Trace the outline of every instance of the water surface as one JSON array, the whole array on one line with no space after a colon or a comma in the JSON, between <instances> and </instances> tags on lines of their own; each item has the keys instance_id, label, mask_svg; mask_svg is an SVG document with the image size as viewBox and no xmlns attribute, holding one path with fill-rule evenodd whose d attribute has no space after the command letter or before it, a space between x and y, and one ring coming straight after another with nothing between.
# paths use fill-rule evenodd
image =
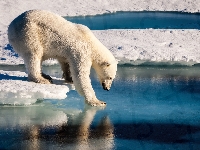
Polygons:
<instances>
[{"instance_id":1,"label":"water surface","mask_svg":"<svg viewBox=\"0 0 200 150\"><path fill-rule=\"evenodd\" d=\"M171 12L154 12L145 11L141 12L119 12L101 15L91 16L86 16L68 17L64 17L68 20L75 23L83 24L87 26L92 30L96 30L115 29L144 29L148 28L159 29L200 29L200 13L193 13Z\"/></svg>"},{"instance_id":2,"label":"water surface","mask_svg":"<svg viewBox=\"0 0 200 150\"><path fill-rule=\"evenodd\" d=\"M91 73L92 84L98 98L107 102L107 107L103 109L91 107L84 104L84 99L79 96L77 92L73 90L69 92L66 99L62 100L50 99L46 99L30 106L0 106L0 117L1 121L0 128L0 149L114 149L118 150L129 149L149 150L150 149L170 149L174 150L181 149L185 149L194 150L200 148L200 69L198 66L194 67L179 67L173 66L169 67L141 66L118 66L117 76L110 91L103 90L96 77L93 69ZM53 76L62 76L59 66L43 67L44 72ZM15 70L18 68L6 66L3 70ZM17 69L23 71L25 67L21 66Z\"/></svg>"}]
</instances>

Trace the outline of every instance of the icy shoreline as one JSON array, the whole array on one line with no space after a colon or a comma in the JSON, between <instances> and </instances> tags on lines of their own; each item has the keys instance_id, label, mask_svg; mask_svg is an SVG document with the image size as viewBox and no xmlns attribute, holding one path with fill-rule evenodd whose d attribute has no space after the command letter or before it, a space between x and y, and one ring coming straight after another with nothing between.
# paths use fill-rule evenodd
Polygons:
<instances>
[{"instance_id":1,"label":"icy shoreline","mask_svg":"<svg viewBox=\"0 0 200 150\"><path fill-rule=\"evenodd\" d=\"M54 78L53 80L54 84L40 84L32 82L28 82L27 79L27 75L25 72L15 71L6 71L0 70L0 104L19 105L29 105L34 103L39 99L64 99L68 96L65 94L74 88L67 84L62 83L64 82L64 81L58 78Z\"/></svg>"}]
</instances>

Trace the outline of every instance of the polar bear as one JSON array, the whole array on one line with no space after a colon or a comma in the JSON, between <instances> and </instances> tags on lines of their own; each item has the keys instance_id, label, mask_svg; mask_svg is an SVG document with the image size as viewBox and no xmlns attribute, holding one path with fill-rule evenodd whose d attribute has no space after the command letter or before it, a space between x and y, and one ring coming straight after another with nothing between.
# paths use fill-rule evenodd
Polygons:
<instances>
[{"instance_id":1,"label":"polar bear","mask_svg":"<svg viewBox=\"0 0 200 150\"><path fill-rule=\"evenodd\" d=\"M16 52L24 59L24 61L28 75L28 79L33 82L47 84L51 83L51 77L42 73L41 68L41 63L45 60L51 58L57 59L61 66L63 72L63 76L66 82L73 82L77 91L80 95L84 96L86 102L93 106L105 106L106 103L97 99L94 91L92 87L90 77L89 78L91 66L95 69L99 80L102 85L104 90L109 90L111 86L112 82L115 77L117 69L117 62L112 54L93 34L86 26L78 24L72 23L68 21L56 14L43 10L31 10L26 12L25 12L16 18L12 21L8 28L8 36L9 42L13 47Z\"/></svg>"}]
</instances>

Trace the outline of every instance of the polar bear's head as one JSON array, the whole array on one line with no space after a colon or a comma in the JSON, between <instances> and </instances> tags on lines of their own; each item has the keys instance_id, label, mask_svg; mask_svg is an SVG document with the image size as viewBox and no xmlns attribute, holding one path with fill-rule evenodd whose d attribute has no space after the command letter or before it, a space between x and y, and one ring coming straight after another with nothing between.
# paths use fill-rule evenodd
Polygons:
<instances>
[{"instance_id":1,"label":"polar bear's head","mask_svg":"<svg viewBox=\"0 0 200 150\"><path fill-rule=\"evenodd\" d=\"M114 61L108 62L104 62L99 65L95 67L96 72L101 85L102 85L103 89L108 91L110 89L112 82L115 77L117 69L117 62L115 59Z\"/></svg>"}]
</instances>

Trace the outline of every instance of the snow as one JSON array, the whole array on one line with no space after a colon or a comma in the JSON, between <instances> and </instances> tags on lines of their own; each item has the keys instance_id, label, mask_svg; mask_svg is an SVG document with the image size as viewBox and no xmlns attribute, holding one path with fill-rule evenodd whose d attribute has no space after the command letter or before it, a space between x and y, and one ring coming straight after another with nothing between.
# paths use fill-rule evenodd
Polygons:
<instances>
[{"instance_id":1,"label":"snow","mask_svg":"<svg viewBox=\"0 0 200 150\"><path fill-rule=\"evenodd\" d=\"M188 65L190 66L200 62L200 30L162 30L147 29L145 30L114 30L94 31L94 33L99 40L110 50L119 61L120 64L128 63L133 65L150 64L169 64L167 65L175 64Z\"/></svg>"},{"instance_id":2,"label":"snow","mask_svg":"<svg viewBox=\"0 0 200 150\"><path fill-rule=\"evenodd\" d=\"M174 64L178 63L186 65L193 65L200 62L200 41L199 30L156 30L148 29L146 30L115 30L93 31L99 40L111 51L121 64L126 63L137 65L148 63L153 64L161 63ZM5 0L7 1L0 0L0 64L9 65L14 65L23 64L23 60L19 57L9 45L7 37L7 28L10 22L16 17L25 11L32 9L43 9L48 10L63 16L93 15L97 14L110 13L118 11L179 11L195 13L196 12L200 12L200 0L183 0L185 1L177 0L133 0L135 1L127 0L89 0L85 1L81 0L73 1L67 0L64 2L60 0L26 1L22 0ZM66 93L70 90L68 85L56 85L62 83L61 79L55 79L57 84L46 85L38 84L26 81L27 77L26 72L8 71L0 70L0 104L21 104L26 105L34 103L39 99L63 99L66 97ZM53 60L49 60L43 63L46 65L58 64Z\"/></svg>"},{"instance_id":3,"label":"snow","mask_svg":"<svg viewBox=\"0 0 200 150\"><path fill-rule=\"evenodd\" d=\"M0 104L21 105L29 105L34 103L39 99L64 99L67 97L66 93L71 89L70 85L65 84L61 85L63 81L60 79L54 78L53 81L56 84L40 84L32 82L28 82L27 79L27 75L25 72L15 71L6 71L0 70L0 79L1 77L0 84Z\"/></svg>"}]
</instances>

